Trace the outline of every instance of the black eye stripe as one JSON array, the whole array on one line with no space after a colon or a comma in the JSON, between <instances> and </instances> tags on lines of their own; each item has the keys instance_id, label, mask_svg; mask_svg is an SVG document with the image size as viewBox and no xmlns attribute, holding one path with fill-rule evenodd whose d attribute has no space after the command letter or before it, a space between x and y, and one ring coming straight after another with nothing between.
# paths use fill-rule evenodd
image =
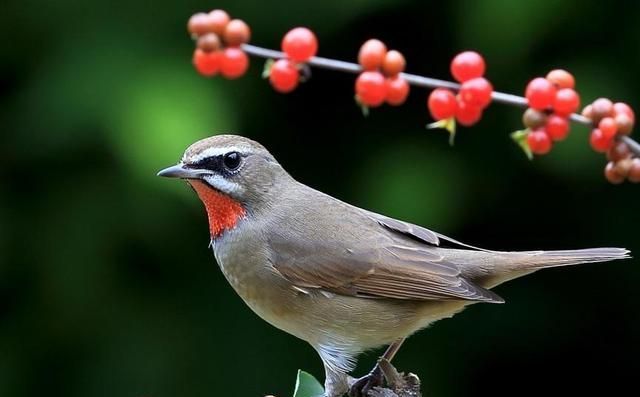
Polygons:
<instances>
[{"instance_id":1,"label":"black eye stripe","mask_svg":"<svg viewBox=\"0 0 640 397\"><path fill-rule=\"evenodd\" d=\"M188 164L188 168L203 169L209 170L221 174L227 174L238 169L244 156L237 152L225 153L227 154L207 157L193 163Z\"/></svg>"},{"instance_id":2,"label":"black eye stripe","mask_svg":"<svg viewBox=\"0 0 640 397\"><path fill-rule=\"evenodd\" d=\"M202 169L206 169L214 171L220 171L222 168L223 155L219 155L217 156L213 156L204 158L194 163L189 164L190 168Z\"/></svg>"}]
</instances>

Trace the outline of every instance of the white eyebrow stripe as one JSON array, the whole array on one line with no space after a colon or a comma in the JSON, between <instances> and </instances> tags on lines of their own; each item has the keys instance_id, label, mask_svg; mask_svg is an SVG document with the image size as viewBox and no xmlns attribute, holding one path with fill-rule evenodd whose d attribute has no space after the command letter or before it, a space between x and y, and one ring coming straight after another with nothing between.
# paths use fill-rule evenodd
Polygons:
<instances>
[{"instance_id":1,"label":"white eyebrow stripe","mask_svg":"<svg viewBox=\"0 0 640 397\"><path fill-rule=\"evenodd\" d=\"M206 182L216 189L224 193L229 194L235 193L241 190L241 186L234 182L230 181L226 179L222 176L217 174L213 174L211 175L207 175L203 177Z\"/></svg>"},{"instance_id":2,"label":"white eyebrow stripe","mask_svg":"<svg viewBox=\"0 0 640 397\"><path fill-rule=\"evenodd\" d=\"M238 152L242 154L246 151L246 148L243 148L235 146L228 147L212 147L204 150L197 155L188 160L191 162L196 162L209 157L217 156L233 152Z\"/></svg>"}]
</instances>

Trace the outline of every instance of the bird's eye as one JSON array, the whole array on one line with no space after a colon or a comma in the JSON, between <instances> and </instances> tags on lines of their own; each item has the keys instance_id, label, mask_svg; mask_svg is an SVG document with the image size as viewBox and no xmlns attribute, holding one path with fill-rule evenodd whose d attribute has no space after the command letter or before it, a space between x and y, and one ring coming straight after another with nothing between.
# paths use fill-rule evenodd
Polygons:
<instances>
[{"instance_id":1,"label":"bird's eye","mask_svg":"<svg viewBox=\"0 0 640 397\"><path fill-rule=\"evenodd\" d=\"M239 153L237 152L232 152L224 155L223 162L225 167L230 170L236 170L240 165L241 161L241 157Z\"/></svg>"}]
</instances>

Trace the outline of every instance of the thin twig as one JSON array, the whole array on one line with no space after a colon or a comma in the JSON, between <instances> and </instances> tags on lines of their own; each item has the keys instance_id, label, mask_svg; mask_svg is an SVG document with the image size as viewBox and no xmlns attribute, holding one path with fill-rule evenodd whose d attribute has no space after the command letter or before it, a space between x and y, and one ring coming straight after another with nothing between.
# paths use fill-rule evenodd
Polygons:
<instances>
[{"instance_id":1,"label":"thin twig","mask_svg":"<svg viewBox=\"0 0 640 397\"><path fill-rule=\"evenodd\" d=\"M311 58L306 64L315 67L357 74L363 70L359 64L315 56ZM410 84L416 86L430 88L445 88L456 90L460 89L460 84L449 81L431 78L409 73L401 73L400 75ZM277 59L286 57L283 52L264 48L248 44L243 44L242 49L247 53L254 56L265 58L272 58ZM527 100L523 97L511 94L494 91L491 96L494 102L502 103L520 107L527 107ZM640 157L640 144L628 136L620 136L619 139L626 143L630 149L636 156ZM570 119L574 122L589 126L593 125L591 120L579 114L571 114Z\"/></svg>"}]
</instances>

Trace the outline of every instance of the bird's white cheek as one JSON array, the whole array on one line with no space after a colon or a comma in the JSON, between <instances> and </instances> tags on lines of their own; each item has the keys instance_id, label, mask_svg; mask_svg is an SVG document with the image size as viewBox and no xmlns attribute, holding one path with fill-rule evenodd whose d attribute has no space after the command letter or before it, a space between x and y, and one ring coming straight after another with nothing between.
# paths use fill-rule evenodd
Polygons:
<instances>
[{"instance_id":1,"label":"bird's white cheek","mask_svg":"<svg viewBox=\"0 0 640 397\"><path fill-rule=\"evenodd\" d=\"M203 178L209 185L222 192L228 194L236 194L241 193L242 187L238 184L234 182L230 181L219 175L208 175Z\"/></svg>"}]
</instances>

